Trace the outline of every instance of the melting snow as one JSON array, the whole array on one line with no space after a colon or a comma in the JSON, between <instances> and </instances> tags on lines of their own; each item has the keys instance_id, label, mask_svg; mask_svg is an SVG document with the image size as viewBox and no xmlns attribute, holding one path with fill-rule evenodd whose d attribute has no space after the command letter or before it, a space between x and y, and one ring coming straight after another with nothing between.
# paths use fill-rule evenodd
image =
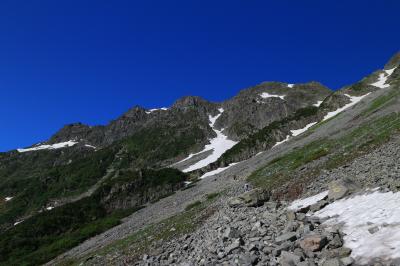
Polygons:
<instances>
[{"instance_id":1,"label":"melting snow","mask_svg":"<svg viewBox=\"0 0 400 266\"><path fill-rule=\"evenodd\" d=\"M169 109L165 107L163 107L161 108L151 109L145 112L148 114L152 113L153 112L163 110L161 111L166 111Z\"/></svg>"},{"instance_id":2,"label":"melting snow","mask_svg":"<svg viewBox=\"0 0 400 266\"><path fill-rule=\"evenodd\" d=\"M393 73L396 68L391 68L393 69L385 70L383 71L385 72L380 74L377 82L370 84L371 85L380 88L386 88L390 86L389 84L386 84L388 77L393 74Z\"/></svg>"},{"instance_id":3,"label":"melting snow","mask_svg":"<svg viewBox=\"0 0 400 266\"><path fill-rule=\"evenodd\" d=\"M50 206L45 209L49 211L55 208L52 206Z\"/></svg>"},{"instance_id":4,"label":"melting snow","mask_svg":"<svg viewBox=\"0 0 400 266\"><path fill-rule=\"evenodd\" d=\"M317 103L315 104L313 104L313 106L318 107L324 102L322 101L317 101Z\"/></svg>"},{"instance_id":5,"label":"melting snow","mask_svg":"<svg viewBox=\"0 0 400 266\"><path fill-rule=\"evenodd\" d=\"M285 96L286 95L276 95L270 94L266 92L262 93L261 92L260 96L265 99L268 98L272 98L276 97L274 98L279 98L283 100L284 100Z\"/></svg>"},{"instance_id":6,"label":"melting snow","mask_svg":"<svg viewBox=\"0 0 400 266\"><path fill-rule=\"evenodd\" d=\"M66 142L58 143L50 145L41 145L30 148L24 149L18 149L17 151L21 153L33 151L44 150L48 150L57 149L74 146L74 145L78 144L78 142L72 141L68 141Z\"/></svg>"},{"instance_id":7,"label":"melting snow","mask_svg":"<svg viewBox=\"0 0 400 266\"><path fill-rule=\"evenodd\" d=\"M214 117L210 115L209 118L210 122L210 126L217 135L216 137L210 140L210 144L207 144L204 149L200 152L194 154L190 154L187 158L177 163L177 164L184 161L188 160L194 156L207 151L212 151L212 153L207 157L201 160L187 168L182 171L184 172L188 172L196 170L206 166L218 160L219 157L226 151L238 143L235 141L229 140L227 136L222 133L223 129L219 130L214 127L216 121L220 117L224 110L224 109L220 108L219 111L220 113Z\"/></svg>"},{"instance_id":8,"label":"melting snow","mask_svg":"<svg viewBox=\"0 0 400 266\"><path fill-rule=\"evenodd\" d=\"M18 221L14 223L14 227L15 226L23 222L23 220L19 221Z\"/></svg>"},{"instance_id":9,"label":"melting snow","mask_svg":"<svg viewBox=\"0 0 400 266\"><path fill-rule=\"evenodd\" d=\"M346 94L345 95L350 99L350 103L349 103L342 107L334 111L330 112L324 117L322 121L323 121L327 120L335 116L345 110L356 104L360 101L365 97L371 93L367 93L367 94L360 96L353 96Z\"/></svg>"},{"instance_id":10,"label":"melting snow","mask_svg":"<svg viewBox=\"0 0 400 266\"><path fill-rule=\"evenodd\" d=\"M194 182L188 181L184 181L185 186L187 186L193 183Z\"/></svg>"},{"instance_id":11,"label":"melting snow","mask_svg":"<svg viewBox=\"0 0 400 266\"><path fill-rule=\"evenodd\" d=\"M224 171L233 166L237 164L238 163L231 163L230 165L226 167L220 168L217 169L206 173L201 176L200 179L203 179L207 177L215 175Z\"/></svg>"},{"instance_id":12,"label":"melting snow","mask_svg":"<svg viewBox=\"0 0 400 266\"><path fill-rule=\"evenodd\" d=\"M88 144L85 144L85 148L86 147L94 149L98 149L96 147Z\"/></svg>"},{"instance_id":13,"label":"melting snow","mask_svg":"<svg viewBox=\"0 0 400 266\"><path fill-rule=\"evenodd\" d=\"M5 197L5 200L6 202L12 200L14 198L12 197Z\"/></svg>"},{"instance_id":14,"label":"melting snow","mask_svg":"<svg viewBox=\"0 0 400 266\"><path fill-rule=\"evenodd\" d=\"M316 124L318 123L316 122L312 122L314 123L311 123L307 125L303 128L302 129L292 130L290 131L292 135L293 136L297 136L303 133Z\"/></svg>"},{"instance_id":15,"label":"melting snow","mask_svg":"<svg viewBox=\"0 0 400 266\"><path fill-rule=\"evenodd\" d=\"M323 199L327 196L329 191L325 191L316 195L303 199L299 199L292 202L291 205L287 208L290 210L296 211L302 208L304 208L312 205Z\"/></svg>"},{"instance_id":16,"label":"melting snow","mask_svg":"<svg viewBox=\"0 0 400 266\"><path fill-rule=\"evenodd\" d=\"M327 206L314 214L318 217L323 218L330 218L323 224L332 225L343 224L344 240L344 245L352 250L351 256L357 260L360 264L365 264L369 263L371 259L376 258L391 259L400 257L400 192L395 193L391 192L384 193L378 192L368 194L355 196L350 198L339 200ZM368 230L374 228L380 229L372 235Z\"/></svg>"},{"instance_id":17,"label":"melting snow","mask_svg":"<svg viewBox=\"0 0 400 266\"><path fill-rule=\"evenodd\" d=\"M276 143L273 147L275 147L289 140L290 139L290 135L289 135L286 137L287 138L281 141Z\"/></svg>"},{"instance_id":18,"label":"melting snow","mask_svg":"<svg viewBox=\"0 0 400 266\"><path fill-rule=\"evenodd\" d=\"M290 88L293 88L294 86L294 84L288 84L289 89Z\"/></svg>"}]
</instances>

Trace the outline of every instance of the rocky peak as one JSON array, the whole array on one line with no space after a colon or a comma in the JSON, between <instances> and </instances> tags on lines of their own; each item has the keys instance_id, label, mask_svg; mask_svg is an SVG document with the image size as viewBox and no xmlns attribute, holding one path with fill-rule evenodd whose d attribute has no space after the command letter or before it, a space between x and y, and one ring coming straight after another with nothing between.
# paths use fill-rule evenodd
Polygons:
<instances>
[{"instance_id":1,"label":"rocky peak","mask_svg":"<svg viewBox=\"0 0 400 266\"><path fill-rule=\"evenodd\" d=\"M78 122L79 123L74 123L66 125L62 128L54 135L51 138L48 142L49 144L56 143L77 139L84 139L88 133L91 129L91 127L82 123Z\"/></svg>"},{"instance_id":2,"label":"rocky peak","mask_svg":"<svg viewBox=\"0 0 400 266\"><path fill-rule=\"evenodd\" d=\"M123 118L132 118L136 120L136 119L140 119L145 117L146 115L146 109L138 105L136 105L120 117Z\"/></svg>"},{"instance_id":3,"label":"rocky peak","mask_svg":"<svg viewBox=\"0 0 400 266\"><path fill-rule=\"evenodd\" d=\"M391 69L399 66L400 64L400 52L397 52L389 61L385 66L384 69Z\"/></svg>"},{"instance_id":4,"label":"rocky peak","mask_svg":"<svg viewBox=\"0 0 400 266\"><path fill-rule=\"evenodd\" d=\"M182 108L195 107L203 106L208 104L210 103L201 97L197 96L186 96L179 99L173 104L173 108L178 108L178 109Z\"/></svg>"}]
</instances>

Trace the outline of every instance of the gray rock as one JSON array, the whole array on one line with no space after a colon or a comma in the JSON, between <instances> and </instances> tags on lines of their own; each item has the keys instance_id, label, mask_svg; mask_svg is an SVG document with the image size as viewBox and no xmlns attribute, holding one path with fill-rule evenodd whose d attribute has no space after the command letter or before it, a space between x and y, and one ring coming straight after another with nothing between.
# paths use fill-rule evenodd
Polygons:
<instances>
[{"instance_id":1,"label":"gray rock","mask_svg":"<svg viewBox=\"0 0 400 266\"><path fill-rule=\"evenodd\" d=\"M282 251L280 258L280 264L283 266L287 265L288 266L296 265L300 262L301 258L301 257L292 253L286 251Z\"/></svg>"},{"instance_id":2,"label":"gray rock","mask_svg":"<svg viewBox=\"0 0 400 266\"><path fill-rule=\"evenodd\" d=\"M330 259L326 261L321 265L323 266L343 266L343 263L337 258L332 258L334 259Z\"/></svg>"},{"instance_id":3,"label":"gray rock","mask_svg":"<svg viewBox=\"0 0 400 266\"><path fill-rule=\"evenodd\" d=\"M349 266L353 264L354 263L354 259L350 257L345 257L347 258L342 258L340 259L343 265L345 266Z\"/></svg>"},{"instance_id":4,"label":"gray rock","mask_svg":"<svg viewBox=\"0 0 400 266\"><path fill-rule=\"evenodd\" d=\"M289 232L284 234L283 234L277 237L275 240L276 243L280 244L287 241L295 241L297 238L297 234L294 232Z\"/></svg>"},{"instance_id":5,"label":"gray rock","mask_svg":"<svg viewBox=\"0 0 400 266\"><path fill-rule=\"evenodd\" d=\"M241 232L236 228L232 227L228 227L224 232L223 237L225 240L230 238L234 238L237 239L241 237Z\"/></svg>"},{"instance_id":6,"label":"gray rock","mask_svg":"<svg viewBox=\"0 0 400 266\"><path fill-rule=\"evenodd\" d=\"M252 207L257 207L261 205L270 198L269 193L261 189L254 189L252 190L244 193L235 198L230 199L228 203L230 207L239 207L243 206Z\"/></svg>"},{"instance_id":7,"label":"gray rock","mask_svg":"<svg viewBox=\"0 0 400 266\"><path fill-rule=\"evenodd\" d=\"M342 198L346 196L350 193L355 191L359 188L358 187L354 182L348 179L341 179L343 180L338 180L332 181L329 185L329 191L328 198L331 200L337 200Z\"/></svg>"},{"instance_id":8,"label":"gray rock","mask_svg":"<svg viewBox=\"0 0 400 266\"><path fill-rule=\"evenodd\" d=\"M374 234L378 232L379 231L379 227L377 226L373 227L368 229L368 230L370 234Z\"/></svg>"}]
</instances>

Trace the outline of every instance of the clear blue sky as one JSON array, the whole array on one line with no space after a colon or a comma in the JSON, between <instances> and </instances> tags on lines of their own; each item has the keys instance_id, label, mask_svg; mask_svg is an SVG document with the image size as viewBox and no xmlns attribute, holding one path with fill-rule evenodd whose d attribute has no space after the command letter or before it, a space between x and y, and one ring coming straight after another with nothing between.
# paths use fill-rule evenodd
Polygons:
<instances>
[{"instance_id":1,"label":"clear blue sky","mask_svg":"<svg viewBox=\"0 0 400 266\"><path fill-rule=\"evenodd\" d=\"M394 0L331 1L311 0L300 1L270 0L211 0L108 1L42 0L34 1L2 0L0 7L0 151L26 146L46 139L66 123L81 122L93 125L106 123L137 104L151 108L171 105L175 99L185 95L198 95L210 100L219 101L235 95L240 89L265 81L306 82L314 79L334 89L356 81L384 64L392 54L400 49L399 19L400 1Z\"/></svg>"}]
</instances>

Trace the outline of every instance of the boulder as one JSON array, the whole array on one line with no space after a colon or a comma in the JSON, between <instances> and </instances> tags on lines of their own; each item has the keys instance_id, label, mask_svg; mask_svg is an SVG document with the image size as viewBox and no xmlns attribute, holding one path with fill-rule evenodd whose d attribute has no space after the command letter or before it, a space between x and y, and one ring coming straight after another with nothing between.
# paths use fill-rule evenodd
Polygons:
<instances>
[{"instance_id":1,"label":"boulder","mask_svg":"<svg viewBox=\"0 0 400 266\"><path fill-rule=\"evenodd\" d=\"M231 207L240 207L244 206L249 207L256 207L261 206L264 202L268 200L270 196L269 193L261 189L254 189L252 190L244 193L236 197L229 200L228 205Z\"/></svg>"},{"instance_id":2,"label":"boulder","mask_svg":"<svg viewBox=\"0 0 400 266\"><path fill-rule=\"evenodd\" d=\"M340 199L357 190L358 186L352 181L348 179L343 179L341 180L337 180L333 181L329 184L329 188L328 199L331 200L336 200Z\"/></svg>"},{"instance_id":3,"label":"boulder","mask_svg":"<svg viewBox=\"0 0 400 266\"><path fill-rule=\"evenodd\" d=\"M311 236L307 236L302 240L300 241L300 245L303 250L307 252L313 252L320 251L327 243L327 239L325 236L319 235L309 235Z\"/></svg>"}]
</instances>

